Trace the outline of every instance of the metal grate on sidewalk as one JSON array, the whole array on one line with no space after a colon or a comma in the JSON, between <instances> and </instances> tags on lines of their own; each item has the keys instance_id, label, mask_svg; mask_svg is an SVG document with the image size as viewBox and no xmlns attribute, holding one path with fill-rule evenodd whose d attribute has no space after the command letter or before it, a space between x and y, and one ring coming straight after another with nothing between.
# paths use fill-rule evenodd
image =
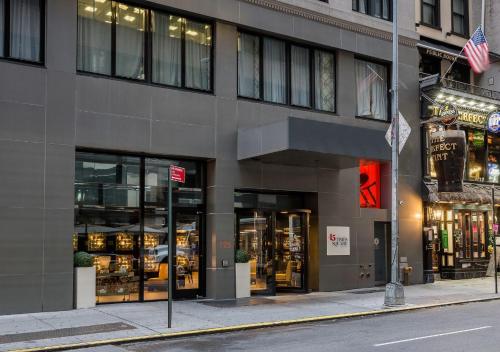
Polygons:
<instances>
[{"instance_id":1,"label":"metal grate on sidewalk","mask_svg":"<svg viewBox=\"0 0 500 352\"><path fill-rule=\"evenodd\" d=\"M135 329L137 327L121 322L116 323L111 323L68 328L64 328L52 330L47 330L31 332L12 334L0 335L0 344L4 344L29 341L45 339L49 339L82 335L86 335L119 331Z\"/></svg>"}]
</instances>

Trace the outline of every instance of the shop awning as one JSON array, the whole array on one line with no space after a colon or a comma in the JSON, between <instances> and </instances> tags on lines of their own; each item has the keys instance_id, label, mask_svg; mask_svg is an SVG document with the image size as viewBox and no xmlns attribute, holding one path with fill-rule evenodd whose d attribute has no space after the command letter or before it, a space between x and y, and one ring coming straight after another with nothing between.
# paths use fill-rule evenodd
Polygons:
<instances>
[{"instance_id":1,"label":"shop awning","mask_svg":"<svg viewBox=\"0 0 500 352\"><path fill-rule=\"evenodd\" d=\"M466 60L468 58L461 54L459 50L452 49L452 48L434 43L425 40L421 40L417 43L417 47L418 47L427 51L434 56L439 56L440 58L451 59L453 60L456 57L460 59Z\"/></svg>"},{"instance_id":2,"label":"shop awning","mask_svg":"<svg viewBox=\"0 0 500 352\"><path fill-rule=\"evenodd\" d=\"M471 183L464 183L463 188L463 192L444 192L440 193L438 192L437 183L433 182L424 182L427 193L425 196L427 202L436 203L442 202L445 203L466 203L487 204L491 204L491 192L492 186L488 185L475 184ZM495 187L495 204L500 205L500 188Z\"/></svg>"},{"instance_id":3,"label":"shop awning","mask_svg":"<svg viewBox=\"0 0 500 352\"><path fill-rule=\"evenodd\" d=\"M340 168L358 165L360 159L384 161L390 161L390 148L385 140L386 126L376 129L362 126L361 121L359 126L290 117L285 120L258 127L238 130L238 160L255 159L271 163L307 166L319 166Z\"/></svg>"}]
</instances>

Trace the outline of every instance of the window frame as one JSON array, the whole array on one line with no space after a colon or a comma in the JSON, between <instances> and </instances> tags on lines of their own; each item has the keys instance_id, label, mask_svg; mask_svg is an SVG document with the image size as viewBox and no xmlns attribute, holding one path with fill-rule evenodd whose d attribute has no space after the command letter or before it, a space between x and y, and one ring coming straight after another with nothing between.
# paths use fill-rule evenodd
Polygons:
<instances>
[{"instance_id":1,"label":"window frame","mask_svg":"<svg viewBox=\"0 0 500 352\"><path fill-rule=\"evenodd\" d=\"M237 98L257 102L275 105L292 107L292 108L331 114L337 114L337 90L338 86L337 79L337 51L333 49L324 47L317 45L292 41L275 36L261 33L254 31L238 28L238 41L240 33L257 37L259 41L259 98L249 97L239 94L239 87L240 80L239 73L239 61L237 57ZM279 40L285 43L286 63L286 76L285 80L286 86L286 102L282 103L269 101L264 99L264 66L263 62L264 58L264 38ZM321 51L332 54L334 59L334 98L333 110L324 110L316 108L315 100L316 96L315 87L315 67L314 60L316 51ZM293 46L309 50L309 106L298 105L292 104L291 46Z\"/></svg>"},{"instance_id":2,"label":"window frame","mask_svg":"<svg viewBox=\"0 0 500 352\"><path fill-rule=\"evenodd\" d=\"M35 61L18 58L10 57L11 49L11 30L10 26L11 22L10 7L10 3L16 0L4 0L4 11L3 46L3 50L0 50L0 60L28 64L28 65L43 66L45 65L45 47L46 41L45 37L46 31L45 32L46 10L46 0L38 0L39 4L40 12L40 44L39 42L40 49L39 56L39 60Z\"/></svg>"},{"instance_id":3,"label":"window frame","mask_svg":"<svg viewBox=\"0 0 500 352\"><path fill-rule=\"evenodd\" d=\"M469 1L467 0L462 0L463 2L464 10L464 14L463 15L455 12L454 7L454 0L451 0L451 22L452 28L451 33L458 36L466 38L470 37L469 36ZM454 23L454 19L456 15L462 17L463 19L464 33L457 32L455 29Z\"/></svg>"},{"instance_id":4,"label":"window frame","mask_svg":"<svg viewBox=\"0 0 500 352\"><path fill-rule=\"evenodd\" d=\"M76 69L77 74L84 75L102 77L127 81L154 86L208 94L214 94L214 81L216 28L214 19L184 13L162 6L155 6L139 4L132 1L124 1L108 0L113 2L112 9L111 38L110 48L111 58L110 74L106 74ZM186 70L186 49L185 20L182 24L181 39L181 85L172 85L153 81L152 69L153 65L153 51L152 12L156 12L165 15L170 15L182 18L186 20L202 23L211 26L210 31L211 40L210 47L210 66L209 79L210 83L208 89L200 89L186 86L185 82ZM116 75L116 6L113 4L123 4L128 6L137 7L144 9L145 13L144 50L144 79L138 79ZM78 49L78 38L77 41L77 59L79 54ZM77 10L77 22L79 16Z\"/></svg>"},{"instance_id":5,"label":"window frame","mask_svg":"<svg viewBox=\"0 0 500 352\"><path fill-rule=\"evenodd\" d=\"M359 116L357 113L357 100L356 103L356 109L355 118L384 123L392 123L392 108L391 93L390 93L392 78L391 63L373 58L360 55L354 55L354 64L356 60L358 60L379 65L384 66L387 72L387 118L384 120L376 119L371 117L363 116ZM357 71L353 70L354 82L356 82L356 72ZM353 93L356 94L356 91Z\"/></svg>"},{"instance_id":6,"label":"window frame","mask_svg":"<svg viewBox=\"0 0 500 352\"><path fill-rule=\"evenodd\" d=\"M424 17L424 7L427 6L431 7L433 5L430 5L424 2L424 0L421 0L421 15L420 24L429 27L436 29L441 29L441 10L440 12L441 1L439 0L435 0L436 2L434 6L434 15L436 19L436 23L431 23L425 22Z\"/></svg>"},{"instance_id":7,"label":"window frame","mask_svg":"<svg viewBox=\"0 0 500 352\"><path fill-rule=\"evenodd\" d=\"M363 12L359 11L359 2L364 0L353 0L352 3L352 10L358 13L366 15L386 21L392 22L393 20L393 14L392 1L390 0L388 1L389 9L388 7L389 13L389 18L378 17L374 15L374 9L372 8L372 4L371 0L367 0L366 5L366 12ZM384 1L382 0L374 0L377 1Z\"/></svg>"}]
</instances>

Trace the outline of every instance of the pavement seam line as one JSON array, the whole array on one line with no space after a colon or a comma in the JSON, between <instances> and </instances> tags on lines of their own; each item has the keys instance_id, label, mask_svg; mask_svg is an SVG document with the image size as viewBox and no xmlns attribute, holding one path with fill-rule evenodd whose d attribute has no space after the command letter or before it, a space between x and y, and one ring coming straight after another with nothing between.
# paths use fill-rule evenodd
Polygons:
<instances>
[{"instance_id":1,"label":"pavement seam line","mask_svg":"<svg viewBox=\"0 0 500 352\"><path fill-rule=\"evenodd\" d=\"M155 340L179 338L192 336L234 332L254 329L292 325L326 321L332 321L336 320L380 315L442 307L472 303L486 302L500 300L500 297L489 297L485 298L429 304L404 307L388 308L384 309L332 315L317 316L294 319L264 322L235 325L230 326L173 332L160 333L156 334L121 338L117 338L98 340L79 343L57 345L20 349L6 350L9 352L50 352L70 350L74 349L94 347L112 344L121 344Z\"/></svg>"}]
</instances>

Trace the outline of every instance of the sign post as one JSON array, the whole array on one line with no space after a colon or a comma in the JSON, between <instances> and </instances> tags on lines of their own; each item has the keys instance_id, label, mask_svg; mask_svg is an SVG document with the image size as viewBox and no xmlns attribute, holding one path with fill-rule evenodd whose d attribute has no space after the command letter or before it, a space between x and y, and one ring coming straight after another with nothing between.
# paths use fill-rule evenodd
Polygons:
<instances>
[{"instance_id":1,"label":"sign post","mask_svg":"<svg viewBox=\"0 0 500 352\"><path fill-rule=\"evenodd\" d=\"M171 328L172 318L173 285L175 281L176 270L174 270L174 237L175 239L174 232L172 208L172 181L176 182L185 183L185 169L177 166L171 165L168 170L168 240L168 328Z\"/></svg>"}]
</instances>

